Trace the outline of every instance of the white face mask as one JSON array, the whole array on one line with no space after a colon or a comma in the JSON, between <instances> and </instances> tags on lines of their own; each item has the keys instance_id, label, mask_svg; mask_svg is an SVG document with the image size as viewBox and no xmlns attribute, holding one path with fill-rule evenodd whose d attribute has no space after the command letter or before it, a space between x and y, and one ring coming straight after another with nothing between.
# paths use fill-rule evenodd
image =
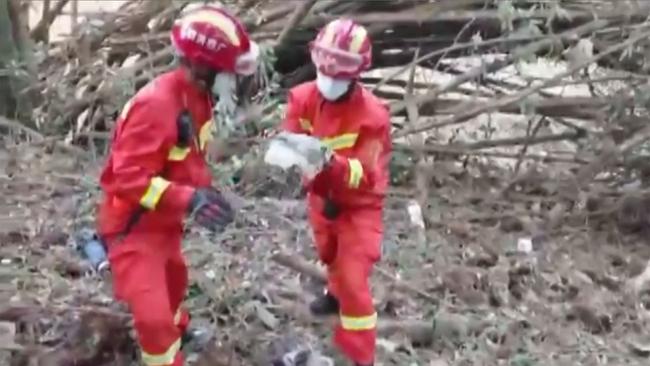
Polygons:
<instances>
[{"instance_id":1,"label":"white face mask","mask_svg":"<svg viewBox=\"0 0 650 366\"><path fill-rule=\"evenodd\" d=\"M318 72L316 81L318 89L322 96L327 100L331 101L335 101L346 93L352 81L348 79L336 79L323 74Z\"/></svg>"}]
</instances>

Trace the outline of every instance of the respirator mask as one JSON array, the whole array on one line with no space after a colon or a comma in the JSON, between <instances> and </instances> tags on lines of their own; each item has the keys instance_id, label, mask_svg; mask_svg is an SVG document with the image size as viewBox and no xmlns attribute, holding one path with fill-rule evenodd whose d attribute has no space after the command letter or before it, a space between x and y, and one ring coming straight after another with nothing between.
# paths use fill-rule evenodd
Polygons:
<instances>
[{"instance_id":1,"label":"respirator mask","mask_svg":"<svg viewBox=\"0 0 650 366\"><path fill-rule=\"evenodd\" d=\"M317 87L319 91L323 98L329 101L335 101L342 97L349 89L352 81L349 79L339 79L333 78L324 74L320 72L317 72L317 77L316 81Z\"/></svg>"}]
</instances>

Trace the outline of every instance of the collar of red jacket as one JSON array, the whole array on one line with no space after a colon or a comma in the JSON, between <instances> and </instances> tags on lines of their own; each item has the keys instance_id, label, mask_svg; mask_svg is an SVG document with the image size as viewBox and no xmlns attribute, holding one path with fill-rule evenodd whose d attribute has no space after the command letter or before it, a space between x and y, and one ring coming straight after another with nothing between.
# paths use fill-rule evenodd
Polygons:
<instances>
[{"instance_id":1,"label":"collar of red jacket","mask_svg":"<svg viewBox=\"0 0 650 366\"><path fill-rule=\"evenodd\" d=\"M203 90L191 81L188 78L187 72L181 66L172 71L172 76L177 88L175 89L184 92L188 94L187 97L192 98L204 98L209 97L210 93Z\"/></svg>"},{"instance_id":2,"label":"collar of red jacket","mask_svg":"<svg viewBox=\"0 0 650 366\"><path fill-rule=\"evenodd\" d=\"M355 81L352 87L353 89L348 96L341 100L335 101L334 102L326 100L320 93L314 83L314 87L320 101L328 104L333 107L346 107L350 105L354 105L361 101L363 97L364 88L359 81Z\"/></svg>"}]
</instances>

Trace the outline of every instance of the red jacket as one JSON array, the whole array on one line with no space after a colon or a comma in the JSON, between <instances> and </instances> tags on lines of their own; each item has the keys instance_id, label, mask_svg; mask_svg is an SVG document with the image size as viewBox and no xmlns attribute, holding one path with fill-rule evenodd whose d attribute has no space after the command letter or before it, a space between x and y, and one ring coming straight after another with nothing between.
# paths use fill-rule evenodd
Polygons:
<instances>
[{"instance_id":1,"label":"red jacket","mask_svg":"<svg viewBox=\"0 0 650 366\"><path fill-rule=\"evenodd\" d=\"M205 146L211 135L212 107L211 96L188 82L182 69L178 69L159 76L139 91L125 106L119 117L113 134L111 150L100 178L100 184L104 194L98 216L99 232L103 235L120 234L126 229L128 222L138 215L137 224L133 225L133 230L180 230L187 208L195 187L208 187L211 183L211 175L204 158ZM179 142L179 117L184 110L189 111L192 126L187 145Z\"/></svg>"},{"instance_id":2,"label":"red jacket","mask_svg":"<svg viewBox=\"0 0 650 366\"><path fill-rule=\"evenodd\" d=\"M389 183L388 165L391 151L390 124L389 111L385 104L362 86L357 84L349 97L343 101L331 103L323 99L317 89L316 83L312 81L296 86L289 92L286 116L281 128L292 132L308 134L319 138L333 149L335 153L333 160L329 166L315 177L308 185L311 195L312 208L320 203L314 196L329 197L342 208L381 208Z\"/></svg>"}]
</instances>

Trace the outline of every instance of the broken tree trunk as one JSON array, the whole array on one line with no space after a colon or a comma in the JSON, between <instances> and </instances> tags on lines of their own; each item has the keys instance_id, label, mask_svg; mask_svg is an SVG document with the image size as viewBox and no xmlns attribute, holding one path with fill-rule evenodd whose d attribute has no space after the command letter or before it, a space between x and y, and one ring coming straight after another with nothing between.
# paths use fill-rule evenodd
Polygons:
<instances>
[{"instance_id":1,"label":"broken tree trunk","mask_svg":"<svg viewBox=\"0 0 650 366\"><path fill-rule=\"evenodd\" d=\"M0 115L27 120L31 112L31 104L29 95L24 92L34 74L34 68L31 44L26 34L26 26L21 18L20 4L18 0L0 0Z\"/></svg>"}]
</instances>

